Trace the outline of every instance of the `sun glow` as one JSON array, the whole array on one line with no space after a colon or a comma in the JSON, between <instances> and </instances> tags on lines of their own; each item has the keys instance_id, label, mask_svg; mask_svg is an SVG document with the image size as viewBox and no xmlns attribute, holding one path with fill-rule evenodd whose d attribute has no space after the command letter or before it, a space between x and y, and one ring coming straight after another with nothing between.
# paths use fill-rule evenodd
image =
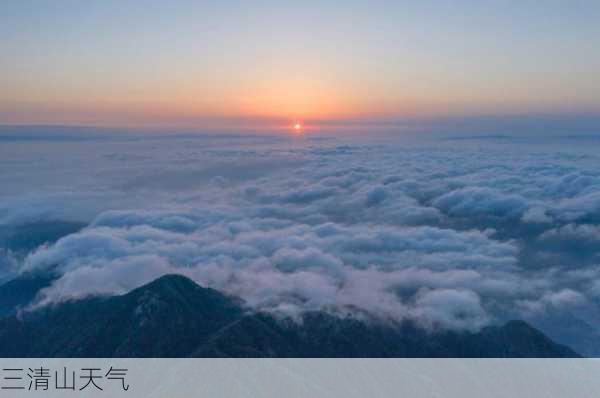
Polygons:
<instances>
[{"instance_id":1,"label":"sun glow","mask_svg":"<svg viewBox=\"0 0 600 398\"><path fill-rule=\"evenodd\" d=\"M293 126L294 131L297 132L301 132L302 130L302 125L298 122L296 122Z\"/></svg>"}]
</instances>

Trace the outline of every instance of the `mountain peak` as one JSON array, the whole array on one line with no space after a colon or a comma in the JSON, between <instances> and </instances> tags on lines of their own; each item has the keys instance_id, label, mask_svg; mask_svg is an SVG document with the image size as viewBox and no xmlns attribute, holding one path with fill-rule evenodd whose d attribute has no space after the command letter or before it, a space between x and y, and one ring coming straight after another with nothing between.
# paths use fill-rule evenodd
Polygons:
<instances>
[{"instance_id":1,"label":"mountain peak","mask_svg":"<svg viewBox=\"0 0 600 398\"><path fill-rule=\"evenodd\" d=\"M416 327L403 327L340 317L322 312L306 315L302 323L284 322L266 313L247 313L237 301L213 289L201 287L185 276L172 274L163 276L122 296L68 302L43 310L19 323L15 317L0 319L0 342L11 342L0 345L0 357L184 357L194 355L212 357L222 356L237 357L251 356L294 357L561 357L578 356L571 350L555 343L538 330L521 321L512 321L502 327L486 328L477 333L452 332L430 333Z\"/></svg>"},{"instance_id":2,"label":"mountain peak","mask_svg":"<svg viewBox=\"0 0 600 398\"><path fill-rule=\"evenodd\" d=\"M165 289L187 290L204 289L189 278L183 275L179 274L166 274L156 279L149 283L131 291L128 295L137 291L143 291L147 290L158 291ZM213 290L211 289L205 288L208 290Z\"/></svg>"},{"instance_id":3,"label":"mountain peak","mask_svg":"<svg viewBox=\"0 0 600 398\"><path fill-rule=\"evenodd\" d=\"M203 312L204 314L220 312L233 313L240 313L241 309L237 300L229 297L214 289L201 286L186 276L178 274L167 274L120 297L126 300L134 300L140 303L152 301L153 302L160 302L164 305L170 307L172 311L188 311L192 313Z\"/></svg>"}]
</instances>

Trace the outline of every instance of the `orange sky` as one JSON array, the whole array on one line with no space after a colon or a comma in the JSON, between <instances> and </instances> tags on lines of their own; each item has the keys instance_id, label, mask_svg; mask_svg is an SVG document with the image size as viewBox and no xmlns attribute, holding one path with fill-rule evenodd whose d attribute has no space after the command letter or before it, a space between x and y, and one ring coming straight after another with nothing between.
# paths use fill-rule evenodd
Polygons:
<instances>
[{"instance_id":1,"label":"orange sky","mask_svg":"<svg viewBox=\"0 0 600 398\"><path fill-rule=\"evenodd\" d=\"M334 2L287 4L267 1L256 5L203 4L181 0L175 8L149 0L148 4L124 5L117 2L98 3L76 2L70 7L58 7L51 2L29 6L20 3L0 5L0 54L0 124L89 124L107 126L182 126L204 128L234 128L288 125L299 119L307 123L318 120L429 117L464 115L600 112L600 54L598 47L600 29L594 16L600 16L600 7L553 7L529 4L514 8L436 2L410 5L393 2L351 2L343 7Z\"/></svg>"}]
</instances>

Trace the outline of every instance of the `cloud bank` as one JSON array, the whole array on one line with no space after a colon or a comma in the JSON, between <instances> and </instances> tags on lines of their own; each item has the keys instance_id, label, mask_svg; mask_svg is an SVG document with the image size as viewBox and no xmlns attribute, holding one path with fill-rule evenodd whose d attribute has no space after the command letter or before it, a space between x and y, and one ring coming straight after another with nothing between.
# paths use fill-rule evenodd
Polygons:
<instances>
[{"instance_id":1,"label":"cloud bank","mask_svg":"<svg viewBox=\"0 0 600 398\"><path fill-rule=\"evenodd\" d=\"M581 314L597 311L600 292L600 175L597 156L578 148L573 151L500 141L470 144L449 141L408 145L397 137L384 143L353 140L256 141L241 137L209 146L210 140L184 137L170 142L163 151L128 145L121 149L108 141L111 156L98 160L110 178L98 175L93 190L79 185L72 188L76 204L89 203L78 198L97 195L111 200L93 202L96 207L85 228L29 253L18 266L21 272L58 267L63 275L40 294L34 306L95 294L122 294L167 273L181 273L204 285L244 299L248 308L294 317L311 309L398 321L412 319L426 327L472 330L509 318L535 318L559 311ZM61 216L25 203L18 213L9 209L18 206L13 198L0 203L0 214L5 225L28 219L29 214L41 219ZM132 169L123 173L116 165L124 160ZM171 171L157 170L156 163Z\"/></svg>"}]
</instances>

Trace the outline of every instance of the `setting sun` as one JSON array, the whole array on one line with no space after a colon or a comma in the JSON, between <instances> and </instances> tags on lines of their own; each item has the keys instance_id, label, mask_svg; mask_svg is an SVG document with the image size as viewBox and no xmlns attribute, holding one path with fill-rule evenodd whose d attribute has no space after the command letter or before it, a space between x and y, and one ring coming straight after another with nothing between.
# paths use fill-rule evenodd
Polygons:
<instances>
[{"instance_id":1,"label":"setting sun","mask_svg":"<svg viewBox=\"0 0 600 398\"><path fill-rule=\"evenodd\" d=\"M302 129L302 125L299 123L295 123L293 127L296 132L300 132Z\"/></svg>"}]
</instances>

